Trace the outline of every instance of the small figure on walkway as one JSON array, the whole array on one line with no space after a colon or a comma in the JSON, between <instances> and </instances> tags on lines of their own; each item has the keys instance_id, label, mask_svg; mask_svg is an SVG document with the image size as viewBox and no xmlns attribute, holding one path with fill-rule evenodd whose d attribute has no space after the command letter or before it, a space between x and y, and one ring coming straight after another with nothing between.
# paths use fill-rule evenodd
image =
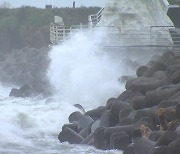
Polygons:
<instances>
[{"instance_id":1,"label":"small figure on walkway","mask_svg":"<svg viewBox=\"0 0 180 154\"><path fill-rule=\"evenodd\" d=\"M75 8L75 1L73 1L73 8Z\"/></svg>"}]
</instances>

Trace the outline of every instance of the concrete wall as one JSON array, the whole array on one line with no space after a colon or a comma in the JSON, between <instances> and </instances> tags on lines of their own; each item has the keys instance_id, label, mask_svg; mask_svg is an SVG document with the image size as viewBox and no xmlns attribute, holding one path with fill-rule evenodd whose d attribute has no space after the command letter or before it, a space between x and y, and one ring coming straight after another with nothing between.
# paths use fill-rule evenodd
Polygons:
<instances>
[{"instance_id":1,"label":"concrete wall","mask_svg":"<svg viewBox=\"0 0 180 154\"><path fill-rule=\"evenodd\" d=\"M167 13L170 18L174 24L174 25L176 28L180 28L180 7L177 7L173 8L169 8L168 13Z\"/></svg>"}]
</instances>

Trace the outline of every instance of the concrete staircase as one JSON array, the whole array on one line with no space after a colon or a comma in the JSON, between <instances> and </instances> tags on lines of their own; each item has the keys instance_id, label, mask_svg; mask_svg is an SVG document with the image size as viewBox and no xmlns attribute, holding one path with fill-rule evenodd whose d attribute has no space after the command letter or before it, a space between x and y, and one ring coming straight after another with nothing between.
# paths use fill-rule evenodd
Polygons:
<instances>
[{"instance_id":1,"label":"concrete staircase","mask_svg":"<svg viewBox=\"0 0 180 154\"><path fill-rule=\"evenodd\" d=\"M180 47L180 29L178 28L173 28L169 30L172 38L173 43L175 47Z\"/></svg>"}]
</instances>

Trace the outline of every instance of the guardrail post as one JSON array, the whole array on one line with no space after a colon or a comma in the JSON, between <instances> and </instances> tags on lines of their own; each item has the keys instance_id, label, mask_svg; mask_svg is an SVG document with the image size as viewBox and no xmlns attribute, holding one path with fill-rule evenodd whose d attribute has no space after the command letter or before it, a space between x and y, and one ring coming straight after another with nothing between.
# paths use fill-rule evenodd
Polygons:
<instances>
[{"instance_id":1,"label":"guardrail post","mask_svg":"<svg viewBox=\"0 0 180 154\"><path fill-rule=\"evenodd\" d=\"M82 23L80 23L80 30L84 29L83 28Z\"/></svg>"},{"instance_id":2,"label":"guardrail post","mask_svg":"<svg viewBox=\"0 0 180 154\"><path fill-rule=\"evenodd\" d=\"M70 27L70 36L72 33L72 27Z\"/></svg>"},{"instance_id":3,"label":"guardrail post","mask_svg":"<svg viewBox=\"0 0 180 154\"><path fill-rule=\"evenodd\" d=\"M66 38L66 35L65 28L63 30L63 40L67 39Z\"/></svg>"},{"instance_id":4,"label":"guardrail post","mask_svg":"<svg viewBox=\"0 0 180 154\"><path fill-rule=\"evenodd\" d=\"M150 28L150 45L152 45L152 37L151 30L151 26Z\"/></svg>"},{"instance_id":5,"label":"guardrail post","mask_svg":"<svg viewBox=\"0 0 180 154\"><path fill-rule=\"evenodd\" d=\"M88 18L88 27L91 28L92 28L92 22L91 15L89 15Z\"/></svg>"}]
</instances>

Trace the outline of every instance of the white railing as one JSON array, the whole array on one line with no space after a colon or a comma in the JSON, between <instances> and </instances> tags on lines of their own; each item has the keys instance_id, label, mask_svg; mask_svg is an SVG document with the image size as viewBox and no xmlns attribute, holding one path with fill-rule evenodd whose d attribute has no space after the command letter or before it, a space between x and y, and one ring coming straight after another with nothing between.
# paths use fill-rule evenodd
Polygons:
<instances>
[{"instance_id":1,"label":"white railing","mask_svg":"<svg viewBox=\"0 0 180 154\"><path fill-rule=\"evenodd\" d=\"M168 9L170 4L169 4L168 0L162 0L161 3L163 9L167 14Z\"/></svg>"},{"instance_id":2,"label":"white railing","mask_svg":"<svg viewBox=\"0 0 180 154\"><path fill-rule=\"evenodd\" d=\"M97 25L101 19L102 13L104 9L103 7L97 14L89 15L88 18L89 27L93 27Z\"/></svg>"},{"instance_id":3,"label":"white railing","mask_svg":"<svg viewBox=\"0 0 180 154\"><path fill-rule=\"evenodd\" d=\"M175 28L172 26L152 26L144 30L140 29L141 30L133 29L125 29L127 30L121 29L115 29L117 28L111 26L107 27L96 26L95 25L93 29L88 29L88 25L84 25L80 24L81 25L75 25L67 29L66 28L62 29L61 30L56 32L56 36L59 36L59 41L55 40L56 43L53 44L56 44L62 42L69 39L71 35L75 34L79 31L86 29L93 32L99 29L103 28L106 34L106 36L103 40L103 42L99 45L101 46L116 47L133 47L138 46L136 47L146 46L167 47L171 47L175 46L180 47L180 31L176 30L176 32L174 32ZM172 31L175 33L170 33Z\"/></svg>"},{"instance_id":4,"label":"white railing","mask_svg":"<svg viewBox=\"0 0 180 154\"><path fill-rule=\"evenodd\" d=\"M65 28L65 26L59 25L59 26L56 24L52 23L50 26L50 43L53 44L58 44L70 38L71 35L77 33L79 31L81 31L85 29L87 29L90 27L87 25L81 25L83 24L77 25L73 25L69 28Z\"/></svg>"}]
</instances>

